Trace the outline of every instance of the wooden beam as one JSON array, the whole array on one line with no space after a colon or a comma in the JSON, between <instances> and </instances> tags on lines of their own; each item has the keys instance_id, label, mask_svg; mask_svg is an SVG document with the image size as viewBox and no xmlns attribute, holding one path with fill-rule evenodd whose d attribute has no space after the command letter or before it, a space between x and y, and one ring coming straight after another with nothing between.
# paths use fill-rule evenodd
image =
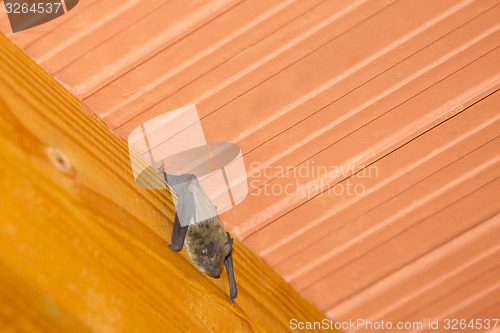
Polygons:
<instances>
[{"instance_id":1,"label":"wooden beam","mask_svg":"<svg viewBox=\"0 0 500 333\"><path fill-rule=\"evenodd\" d=\"M142 332L195 330L224 332L266 331L273 332L290 330L290 320L307 321L321 321L326 317L299 295L260 259L236 239L233 254L239 292L235 307L229 302L227 278L213 279L195 270L184 249L180 254L170 251L166 245L171 233L174 205L168 190L147 190L136 186L132 175L127 144L113 135L101 120L83 112L82 104L4 36L0 34L0 229L0 328L16 331L130 331Z\"/></svg>"}]
</instances>

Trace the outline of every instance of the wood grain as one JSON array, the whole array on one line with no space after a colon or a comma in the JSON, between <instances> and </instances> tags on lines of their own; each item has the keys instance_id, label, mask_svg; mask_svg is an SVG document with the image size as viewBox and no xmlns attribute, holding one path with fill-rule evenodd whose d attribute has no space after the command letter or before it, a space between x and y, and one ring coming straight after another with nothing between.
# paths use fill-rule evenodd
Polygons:
<instances>
[{"instance_id":1,"label":"wood grain","mask_svg":"<svg viewBox=\"0 0 500 333\"><path fill-rule=\"evenodd\" d=\"M81 103L41 69L0 33L0 217L0 331L98 331L173 332L182 330L228 332L263 331L287 331L292 318L302 321L320 321L326 317L301 297L259 258L236 239L233 255L239 292L235 307L229 303L227 278L213 279L197 271L191 263L184 249L180 254L170 251L165 244L171 233L174 207L172 198L166 190L146 190L135 185L130 166L128 148L125 142L111 134L102 121L83 112ZM152 172L151 181L156 181Z\"/></svg>"}]
</instances>

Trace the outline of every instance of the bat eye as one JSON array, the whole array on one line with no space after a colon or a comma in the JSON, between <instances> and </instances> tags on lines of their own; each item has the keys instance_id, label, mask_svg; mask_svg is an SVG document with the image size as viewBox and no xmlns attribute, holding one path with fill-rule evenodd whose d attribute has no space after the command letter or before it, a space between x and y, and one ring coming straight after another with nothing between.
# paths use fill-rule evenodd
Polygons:
<instances>
[{"instance_id":1,"label":"bat eye","mask_svg":"<svg viewBox=\"0 0 500 333\"><path fill-rule=\"evenodd\" d=\"M216 248L216 242L213 240L209 242L202 246L201 251L202 256L207 256L211 258L214 257Z\"/></svg>"}]
</instances>

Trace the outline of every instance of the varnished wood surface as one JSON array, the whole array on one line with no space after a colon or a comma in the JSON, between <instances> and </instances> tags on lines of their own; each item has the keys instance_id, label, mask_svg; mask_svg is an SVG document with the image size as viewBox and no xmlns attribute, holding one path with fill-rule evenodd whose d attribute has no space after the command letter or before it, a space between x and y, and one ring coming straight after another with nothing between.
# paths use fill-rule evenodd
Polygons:
<instances>
[{"instance_id":1,"label":"varnished wood surface","mask_svg":"<svg viewBox=\"0 0 500 333\"><path fill-rule=\"evenodd\" d=\"M100 120L83 112L81 103L41 69L4 36L0 35L0 230L0 331L31 332L37 331L154 332L196 331L233 332L275 332L288 330L290 318L302 321L320 321L325 317L307 301L300 296L253 253L235 239L233 255L239 294L234 307L229 303L227 278L213 279L197 271L190 262L185 251L174 253L165 246L172 230L173 210L172 198L166 190L147 190L136 186L131 172L128 149L123 140L116 138Z\"/></svg>"}]
</instances>

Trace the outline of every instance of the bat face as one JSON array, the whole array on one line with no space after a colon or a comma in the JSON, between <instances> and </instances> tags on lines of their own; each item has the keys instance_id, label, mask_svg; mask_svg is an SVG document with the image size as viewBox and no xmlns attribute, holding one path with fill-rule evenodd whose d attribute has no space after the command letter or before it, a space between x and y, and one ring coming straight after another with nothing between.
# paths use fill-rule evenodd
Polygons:
<instances>
[{"instance_id":1,"label":"bat face","mask_svg":"<svg viewBox=\"0 0 500 333\"><path fill-rule=\"evenodd\" d=\"M186 236L185 241L187 251L190 256L193 263L199 270L211 276L216 277L220 276L220 275L224 261L228 253L228 249L225 245L227 238L226 234L217 215L209 219L193 224L189 225Z\"/></svg>"}]
</instances>

